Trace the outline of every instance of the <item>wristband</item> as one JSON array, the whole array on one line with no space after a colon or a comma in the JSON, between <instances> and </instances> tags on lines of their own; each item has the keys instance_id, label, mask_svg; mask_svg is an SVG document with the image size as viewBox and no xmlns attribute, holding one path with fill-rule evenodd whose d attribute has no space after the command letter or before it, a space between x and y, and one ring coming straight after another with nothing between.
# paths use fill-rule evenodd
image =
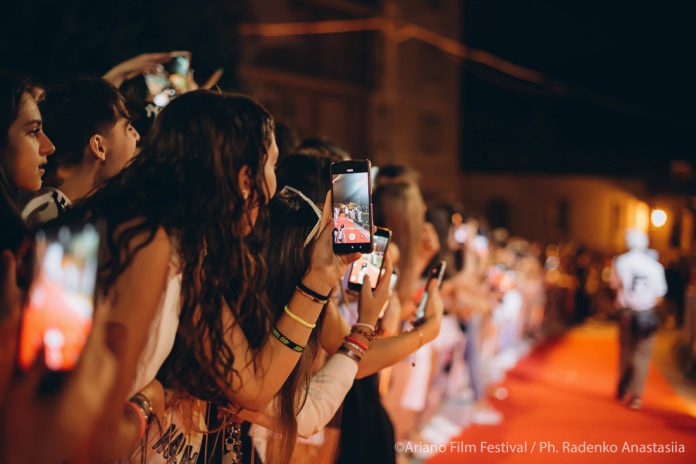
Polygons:
<instances>
[{"instance_id":1,"label":"wristband","mask_svg":"<svg viewBox=\"0 0 696 464\"><path fill-rule=\"evenodd\" d=\"M362 343L353 337L349 336L346 336L345 339L346 340L353 343L357 345L365 351L366 351L369 349L368 345L366 345L363 343Z\"/></svg>"},{"instance_id":2,"label":"wristband","mask_svg":"<svg viewBox=\"0 0 696 464\"><path fill-rule=\"evenodd\" d=\"M375 331L369 332L356 326L352 326L351 333L359 334L360 335L367 339L368 341L372 341L376 336Z\"/></svg>"},{"instance_id":3,"label":"wristband","mask_svg":"<svg viewBox=\"0 0 696 464\"><path fill-rule=\"evenodd\" d=\"M359 364L362 359L358 354L347 348L343 346L341 346L338 351L337 353L340 354L344 355L355 361L355 362Z\"/></svg>"},{"instance_id":4,"label":"wristband","mask_svg":"<svg viewBox=\"0 0 696 464\"><path fill-rule=\"evenodd\" d=\"M374 333L376 330L375 326L365 323L358 322L358 323L353 324L352 328L361 327L363 327L369 330L369 332Z\"/></svg>"},{"instance_id":5,"label":"wristband","mask_svg":"<svg viewBox=\"0 0 696 464\"><path fill-rule=\"evenodd\" d=\"M324 304L328 303L331 294L327 295L323 295L311 289L306 286L300 281L297 285L297 289L302 293L317 300L324 303Z\"/></svg>"},{"instance_id":6,"label":"wristband","mask_svg":"<svg viewBox=\"0 0 696 464\"><path fill-rule=\"evenodd\" d=\"M302 353L305 349L305 347L297 344L289 339L278 330L275 325L272 330L273 336L284 345L294 351L298 353Z\"/></svg>"},{"instance_id":7,"label":"wristband","mask_svg":"<svg viewBox=\"0 0 696 464\"><path fill-rule=\"evenodd\" d=\"M365 354L364 350L358 345L354 343L347 340L346 340L342 346L349 348L350 348L355 352L361 356Z\"/></svg>"}]
</instances>

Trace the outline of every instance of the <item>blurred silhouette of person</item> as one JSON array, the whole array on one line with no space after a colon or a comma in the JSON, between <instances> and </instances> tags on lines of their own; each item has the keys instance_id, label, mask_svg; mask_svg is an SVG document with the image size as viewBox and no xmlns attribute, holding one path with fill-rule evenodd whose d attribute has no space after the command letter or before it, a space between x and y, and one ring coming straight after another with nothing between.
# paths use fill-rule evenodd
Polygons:
<instances>
[{"instance_id":1,"label":"blurred silhouette of person","mask_svg":"<svg viewBox=\"0 0 696 464\"><path fill-rule=\"evenodd\" d=\"M619 340L620 344L620 372L617 390L617 398L622 401L628 398L630 408L636 410L642 406L642 396L652 352L654 335L659 322L654 310L667 292L667 287L664 268L648 247L648 238L644 232L638 229L629 229L626 233L626 243L629 251L615 258L613 269L612 285L617 291L616 302L620 312Z\"/></svg>"}]
</instances>

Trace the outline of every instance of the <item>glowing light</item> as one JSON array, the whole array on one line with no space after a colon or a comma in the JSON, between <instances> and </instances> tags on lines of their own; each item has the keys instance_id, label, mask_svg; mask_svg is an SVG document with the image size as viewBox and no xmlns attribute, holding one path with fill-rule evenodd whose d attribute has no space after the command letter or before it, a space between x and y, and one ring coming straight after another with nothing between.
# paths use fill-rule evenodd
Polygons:
<instances>
[{"instance_id":1,"label":"glowing light","mask_svg":"<svg viewBox=\"0 0 696 464\"><path fill-rule=\"evenodd\" d=\"M651 214L651 221L654 227L661 227L666 223L667 219L667 214L664 210L658 209L654 209Z\"/></svg>"}]
</instances>

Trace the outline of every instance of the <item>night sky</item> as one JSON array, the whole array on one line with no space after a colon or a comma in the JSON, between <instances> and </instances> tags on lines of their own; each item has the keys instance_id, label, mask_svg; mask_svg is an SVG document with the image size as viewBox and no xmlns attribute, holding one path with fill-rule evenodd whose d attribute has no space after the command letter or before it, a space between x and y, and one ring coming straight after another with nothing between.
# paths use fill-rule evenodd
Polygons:
<instances>
[{"instance_id":1,"label":"night sky","mask_svg":"<svg viewBox=\"0 0 696 464\"><path fill-rule=\"evenodd\" d=\"M466 65L463 81L464 134L462 163L465 168L565 172L604 173L618 175L650 174L665 168L668 159L688 159L696 162L696 151L693 136L696 125L693 50L696 40L693 7L687 8L688 2L640 2L621 0L576 2L553 0L468 0L465 4L464 40L471 46L488 51L508 60L543 72L566 85L569 90L559 93L542 86L523 82L476 64Z\"/></svg>"},{"instance_id":2,"label":"night sky","mask_svg":"<svg viewBox=\"0 0 696 464\"><path fill-rule=\"evenodd\" d=\"M463 0L464 43L493 53L504 59L543 72L566 87L562 92L512 78L479 64L468 63L463 66L462 91L462 166L467 170L490 170L566 172L651 176L666 172L669 159L687 159L696 163L696 145L693 141L696 124L696 81L693 69L696 28L693 24L695 8L686 1L639 2L624 0L586 0L578 3L565 0ZM226 0L197 1L193 0L130 0L105 3L82 0L59 2L51 0L10 0L3 3L3 13L0 17L0 67L24 72L41 81L55 79L78 73L102 74L112 64L143 51L185 48L192 50L197 74L202 80L220 65L226 68L223 85L231 88L239 84L235 70L240 54L235 25L242 20L246 3ZM428 0L435 3L459 0Z\"/></svg>"}]
</instances>

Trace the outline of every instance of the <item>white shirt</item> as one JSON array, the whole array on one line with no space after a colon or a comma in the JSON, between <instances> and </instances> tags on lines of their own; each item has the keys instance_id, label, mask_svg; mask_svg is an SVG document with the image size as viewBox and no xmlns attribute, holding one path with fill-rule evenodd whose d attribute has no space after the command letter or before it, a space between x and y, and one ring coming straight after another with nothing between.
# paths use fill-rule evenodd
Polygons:
<instances>
[{"instance_id":1,"label":"white shirt","mask_svg":"<svg viewBox=\"0 0 696 464\"><path fill-rule=\"evenodd\" d=\"M614 277L617 290L617 303L619 307L642 311L649 310L655 307L659 298L663 297L667 292L667 287L664 268L647 250L634 249L617 257L614 263Z\"/></svg>"},{"instance_id":2,"label":"white shirt","mask_svg":"<svg viewBox=\"0 0 696 464\"><path fill-rule=\"evenodd\" d=\"M42 190L39 194L27 202L21 212L21 218L31 226L36 226L50 221L56 218L72 205L71 201L64 193L57 189L53 188L47 188Z\"/></svg>"},{"instance_id":3,"label":"white shirt","mask_svg":"<svg viewBox=\"0 0 696 464\"><path fill-rule=\"evenodd\" d=\"M332 418L342 403L352 385L358 369L357 363L343 354L333 354L327 362L311 379L305 403L297 416L297 433L299 437L307 438L321 431ZM266 457L266 446L269 436L273 432L262 425L270 426L277 420L275 416L277 396L259 417L255 419L249 434L262 460Z\"/></svg>"}]
</instances>

